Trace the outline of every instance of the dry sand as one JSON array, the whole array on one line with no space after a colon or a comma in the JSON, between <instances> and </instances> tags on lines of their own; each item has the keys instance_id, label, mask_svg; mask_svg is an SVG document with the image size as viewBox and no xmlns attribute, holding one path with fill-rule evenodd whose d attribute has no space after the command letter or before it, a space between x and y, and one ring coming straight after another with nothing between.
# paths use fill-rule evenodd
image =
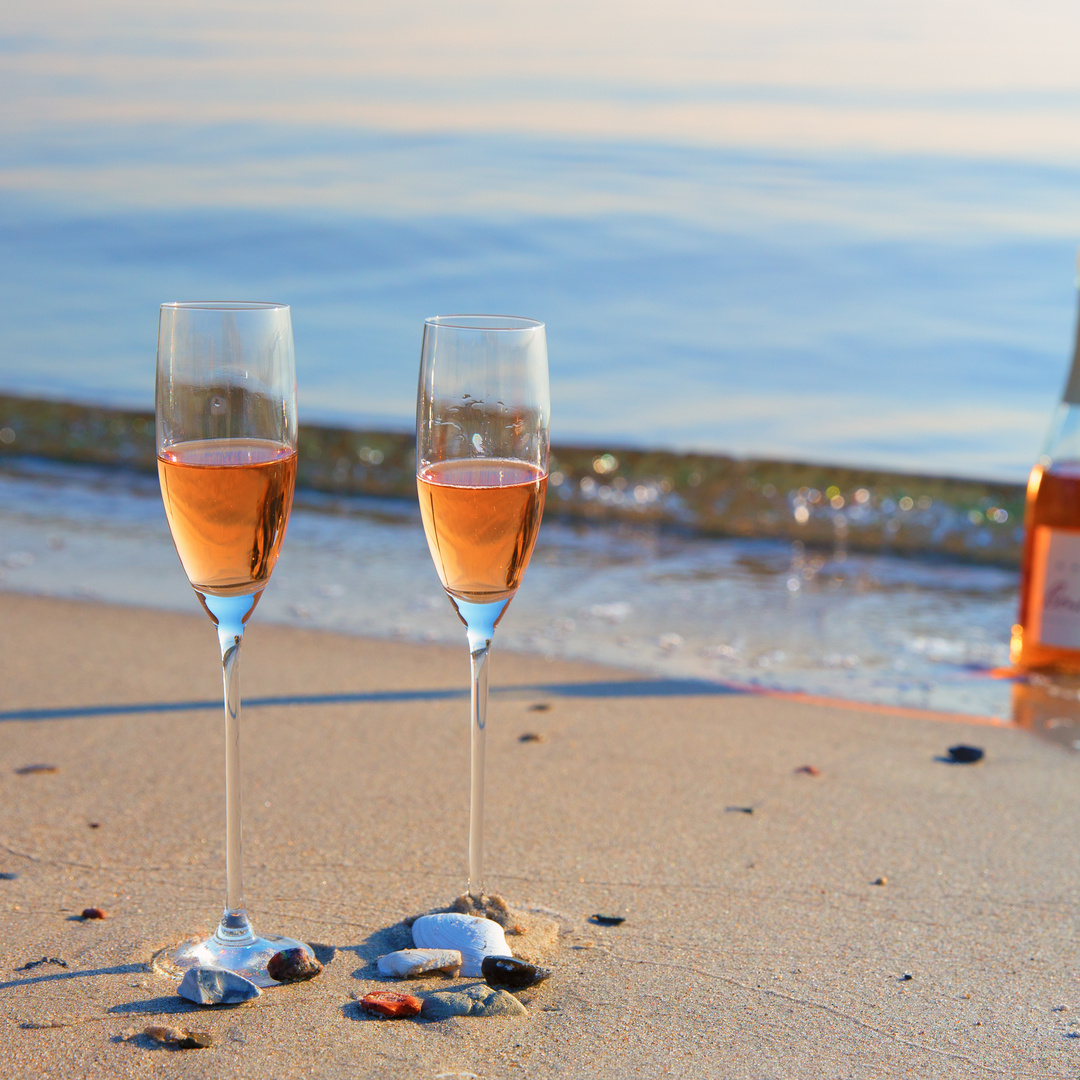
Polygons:
<instances>
[{"instance_id":1,"label":"dry sand","mask_svg":"<svg viewBox=\"0 0 1080 1080\"><path fill-rule=\"evenodd\" d=\"M337 948L337 955L314 983L273 989L238 1009L198 1009L175 997L175 983L151 970L154 952L215 924L223 894L223 761L215 637L206 619L0 594L0 871L19 875L0 882L0 1075L258 1077L656 1077L1075 1077L1080 1066L1080 957L1076 949L1080 759L1018 730L969 726L644 682L622 672L496 653L489 730L488 885L514 901L556 911L564 920L555 978L528 996L528 1018L382 1022L358 1016L354 997L385 986L372 969L403 917L443 904L462 891L467 822L466 651L354 639L252 623L243 653L246 697L294 700L247 707L244 718L247 901L257 927ZM180 1024L214 1033L210 1050L158 1049L138 1034L148 1024ZM972 767L934 760L957 741L983 745L987 759ZM587 921L596 912L626 916L623 926L605 929ZM101 923L73 918L90 904L110 911ZM60 771L18 775L16 768L41 761ZM69 964L16 970L43 955ZM418 993L446 985L437 979L410 985Z\"/></svg>"}]
</instances>

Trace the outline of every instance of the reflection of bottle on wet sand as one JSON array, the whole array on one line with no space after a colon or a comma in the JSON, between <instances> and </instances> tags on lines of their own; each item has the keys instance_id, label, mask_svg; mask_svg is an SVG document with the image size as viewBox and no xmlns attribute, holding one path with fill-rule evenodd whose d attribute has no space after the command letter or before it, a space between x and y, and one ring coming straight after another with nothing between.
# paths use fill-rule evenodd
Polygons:
<instances>
[{"instance_id":1,"label":"reflection of bottle on wet sand","mask_svg":"<svg viewBox=\"0 0 1080 1080\"><path fill-rule=\"evenodd\" d=\"M1018 623L1012 629L1010 656L1013 664L1024 669L1080 673L1080 320L1073 361L1061 403L1054 418L1043 449L1028 481Z\"/></svg>"},{"instance_id":2,"label":"reflection of bottle on wet sand","mask_svg":"<svg viewBox=\"0 0 1080 1080\"><path fill-rule=\"evenodd\" d=\"M1050 677L1036 675L1014 682L1012 690L1012 718L1014 723L1045 739L1075 750L1080 750L1080 678L1057 675Z\"/></svg>"}]
</instances>

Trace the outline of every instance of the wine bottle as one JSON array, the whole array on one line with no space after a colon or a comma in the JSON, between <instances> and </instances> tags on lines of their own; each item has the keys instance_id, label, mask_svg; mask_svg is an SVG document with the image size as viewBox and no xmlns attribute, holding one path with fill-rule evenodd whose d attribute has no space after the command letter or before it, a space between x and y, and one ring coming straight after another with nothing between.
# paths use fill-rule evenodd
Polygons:
<instances>
[{"instance_id":1,"label":"wine bottle","mask_svg":"<svg viewBox=\"0 0 1080 1080\"><path fill-rule=\"evenodd\" d=\"M1080 320L1079 316L1072 364L1061 401L1052 422L1041 453L1030 474L1027 487L1018 622L1012 627L1010 658L1014 666L1024 669L1080 673Z\"/></svg>"}]
</instances>

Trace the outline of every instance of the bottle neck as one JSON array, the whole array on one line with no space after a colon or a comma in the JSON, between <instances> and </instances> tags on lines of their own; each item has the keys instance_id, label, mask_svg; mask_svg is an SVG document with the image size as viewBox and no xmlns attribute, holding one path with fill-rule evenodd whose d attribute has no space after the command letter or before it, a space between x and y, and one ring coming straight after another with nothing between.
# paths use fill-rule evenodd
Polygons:
<instances>
[{"instance_id":1,"label":"bottle neck","mask_svg":"<svg viewBox=\"0 0 1080 1080\"><path fill-rule=\"evenodd\" d=\"M1076 406L1080 404L1080 315L1078 315L1072 363L1064 391L1062 400L1064 404Z\"/></svg>"}]
</instances>

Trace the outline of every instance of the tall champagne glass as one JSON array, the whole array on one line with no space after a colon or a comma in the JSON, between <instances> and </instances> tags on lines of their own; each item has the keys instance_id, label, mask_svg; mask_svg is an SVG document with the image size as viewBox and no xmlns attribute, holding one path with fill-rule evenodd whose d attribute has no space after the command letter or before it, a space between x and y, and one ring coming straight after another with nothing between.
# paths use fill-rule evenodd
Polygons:
<instances>
[{"instance_id":1,"label":"tall champagne glass","mask_svg":"<svg viewBox=\"0 0 1080 1080\"><path fill-rule=\"evenodd\" d=\"M297 436L294 351L289 306L269 303L168 303L160 308L156 388L156 423L159 478L167 518L178 555L192 587L218 631L224 683L226 793L226 905L216 932L204 941L182 947L173 959L179 967L208 966L232 970L262 985L270 985L266 963L280 949L307 947L289 938L256 936L245 911L242 876L239 655L245 625L271 576L284 537L295 485Z\"/></svg>"},{"instance_id":2,"label":"tall champagne glass","mask_svg":"<svg viewBox=\"0 0 1080 1080\"><path fill-rule=\"evenodd\" d=\"M439 316L426 320L423 337L417 412L417 483L422 517L429 547L443 587L466 628L471 660L471 777L468 894L482 907L483 881L484 765L489 652L495 627L515 593L529 562L539 528L547 486L550 411L545 324L520 317L470 316Z\"/></svg>"}]
</instances>

